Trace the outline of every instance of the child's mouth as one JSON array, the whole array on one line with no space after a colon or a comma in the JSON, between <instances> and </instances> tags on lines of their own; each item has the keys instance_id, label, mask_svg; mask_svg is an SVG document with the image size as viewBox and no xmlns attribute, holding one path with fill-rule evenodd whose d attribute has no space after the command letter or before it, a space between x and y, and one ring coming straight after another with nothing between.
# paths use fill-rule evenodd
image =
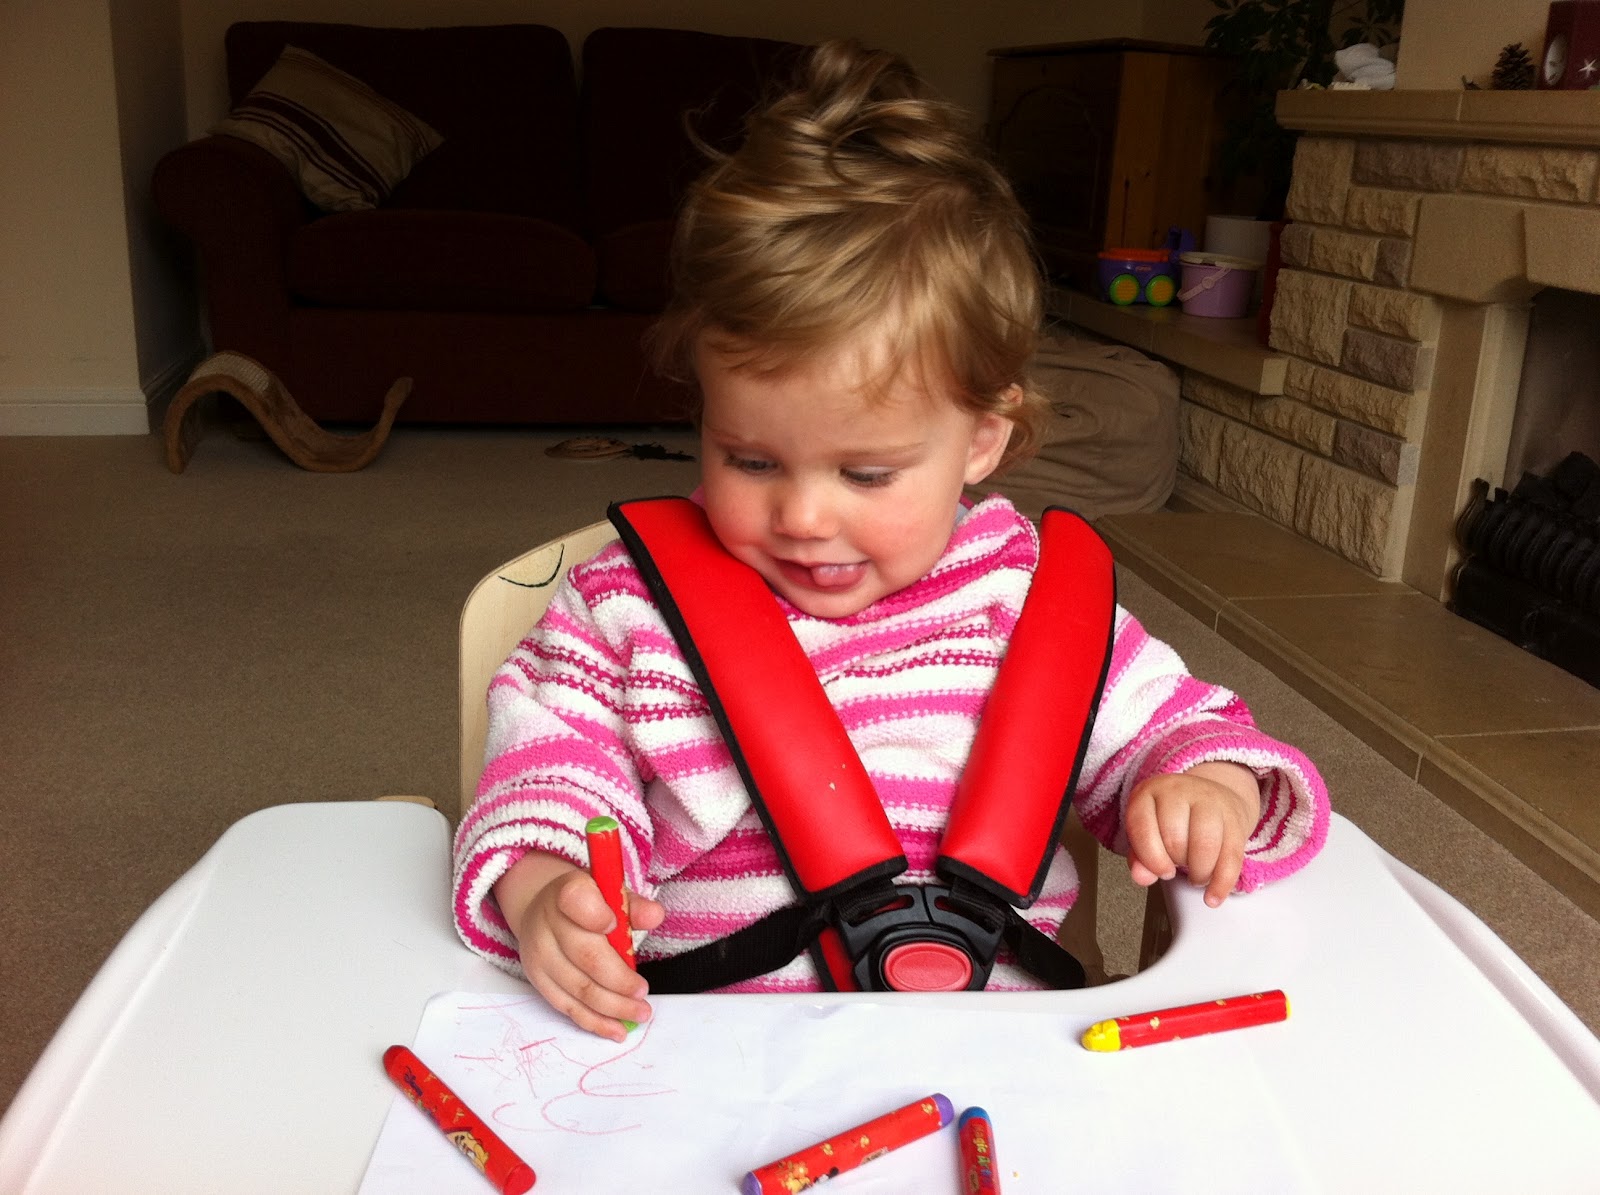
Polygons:
<instances>
[{"instance_id":1,"label":"child's mouth","mask_svg":"<svg viewBox=\"0 0 1600 1195\"><path fill-rule=\"evenodd\" d=\"M867 570L866 562L839 564L804 565L787 561L779 561L779 566L786 578L797 584L817 591L834 592L850 589L863 578Z\"/></svg>"}]
</instances>

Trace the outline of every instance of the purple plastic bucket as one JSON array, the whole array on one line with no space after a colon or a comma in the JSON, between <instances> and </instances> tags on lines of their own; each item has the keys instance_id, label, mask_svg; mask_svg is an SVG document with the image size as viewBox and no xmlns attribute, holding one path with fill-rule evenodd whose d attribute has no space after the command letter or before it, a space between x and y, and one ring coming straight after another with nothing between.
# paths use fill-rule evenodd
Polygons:
<instances>
[{"instance_id":1,"label":"purple plastic bucket","mask_svg":"<svg viewBox=\"0 0 1600 1195\"><path fill-rule=\"evenodd\" d=\"M1217 318L1237 318L1245 315L1249 307L1260 262L1214 253L1192 252L1181 255L1182 282L1177 296L1185 312L1193 315Z\"/></svg>"}]
</instances>

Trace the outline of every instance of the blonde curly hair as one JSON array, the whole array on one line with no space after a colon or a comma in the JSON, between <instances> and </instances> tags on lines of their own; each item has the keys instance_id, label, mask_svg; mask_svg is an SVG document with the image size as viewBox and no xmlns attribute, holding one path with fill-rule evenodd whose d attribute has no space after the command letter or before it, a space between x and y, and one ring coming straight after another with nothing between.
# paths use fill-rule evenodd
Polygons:
<instances>
[{"instance_id":1,"label":"blonde curly hair","mask_svg":"<svg viewBox=\"0 0 1600 1195\"><path fill-rule=\"evenodd\" d=\"M935 98L904 58L841 40L815 46L794 88L748 117L743 145L720 156L686 193L671 254L674 297L650 336L655 363L666 375L692 382L694 354L702 346L727 356L738 367L780 372L872 335L884 350L879 392L910 366L926 381L945 381L961 406L974 414L1001 413L1015 425L1002 466L1031 453L1050 408L1027 379L1041 320L1040 276L1025 217L1005 178L981 150L959 110Z\"/></svg>"}]
</instances>

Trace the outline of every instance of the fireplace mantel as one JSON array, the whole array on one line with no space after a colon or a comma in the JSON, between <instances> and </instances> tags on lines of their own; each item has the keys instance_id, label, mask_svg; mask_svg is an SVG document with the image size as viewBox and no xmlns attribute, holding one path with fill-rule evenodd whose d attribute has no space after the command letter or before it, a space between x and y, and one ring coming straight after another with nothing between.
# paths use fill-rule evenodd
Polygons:
<instances>
[{"instance_id":1,"label":"fireplace mantel","mask_svg":"<svg viewBox=\"0 0 1600 1195\"><path fill-rule=\"evenodd\" d=\"M1443 140L1476 140L1545 145L1600 146L1600 91L1508 91L1474 90L1362 91L1307 89L1279 93L1275 110L1280 124L1288 128L1321 135L1379 136Z\"/></svg>"},{"instance_id":2,"label":"fireplace mantel","mask_svg":"<svg viewBox=\"0 0 1600 1195\"><path fill-rule=\"evenodd\" d=\"M1409 286L1411 290L1470 303L1521 303L1546 286L1600 295L1600 206L1569 206L1595 198L1596 179L1586 155L1575 160L1578 169L1566 180L1570 193L1541 193L1530 180L1528 195L1439 193L1422 196L1418 205ZM1276 112L1283 126L1312 134L1552 146L1600 147L1600 91L1335 91L1308 89L1279 93Z\"/></svg>"}]
</instances>

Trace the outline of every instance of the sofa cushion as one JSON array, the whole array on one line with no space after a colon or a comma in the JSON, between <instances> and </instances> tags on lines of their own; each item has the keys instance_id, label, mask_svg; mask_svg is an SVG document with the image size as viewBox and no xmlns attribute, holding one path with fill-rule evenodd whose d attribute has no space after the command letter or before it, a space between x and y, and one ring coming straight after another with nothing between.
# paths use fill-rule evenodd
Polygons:
<instances>
[{"instance_id":1,"label":"sofa cushion","mask_svg":"<svg viewBox=\"0 0 1600 1195\"><path fill-rule=\"evenodd\" d=\"M348 211L372 208L382 201L441 140L435 130L358 79L299 47L288 46L262 80L211 132L245 139L268 151L288 169L307 198L325 211Z\"/></svg>"},{"instance_id":2,"label":"sofa cushion","mask_svg":"<svg viewBox=\"0 0 1600 1195\"><path fill-rule=\"evenodd\" d=\"M672 218L687 186L708 164L686 133L684 119L690 113L698 137L716 150L731 149L741 139L745 116L779 83L787 79L806 47L781 41L652 28L600 28L589 34L583 45L583 139L591 151L585 160L584 181L589 231L597 237L631 224Z\"/></svg>"},{"instance_id":3,"label":"sofa cushion","mask_svg":"<svg viewBox=\"0 0 1600 1195\"><path fill-rule=\"evenodd\" d=\"M301 302L334 307L430 311L547 313L580 309L591 303L596 281L595 257L587 244L572 231L536 218L477 212L376 210L333 215L299 228L290 240L288 279L291 294Z\"/></svg>"},{"instance_id":4,"label":"sofa cushion","mask_svg":"<svg viewBox=\"0 0 1600 1195\"><path fill-rule=\"evenodd\" d=\"M598 297L611 305L635 312L661 312L670 297L670 250L674 228L672 220L656 220L629 225L598 237L595 243L598 275Z\"/></svg>"},{"instance_id":5,"label":"sofa cushion","mask_svg":"<svg viewBox=\"0 0 1600 1195\"><path fill-rule=\"evenodd\" d=\"M427 123L445 139L441 147L421 161L390 198L387 206L505 213L538 217L573 228L581 227L576 83L571 49L559 29L530 24L420 28L380 28L316 22L239 22L229 27L225 38L231 103L237 103L267 71L287 44L299 46L353 75Z\"/></svg>"}]
</instances>

